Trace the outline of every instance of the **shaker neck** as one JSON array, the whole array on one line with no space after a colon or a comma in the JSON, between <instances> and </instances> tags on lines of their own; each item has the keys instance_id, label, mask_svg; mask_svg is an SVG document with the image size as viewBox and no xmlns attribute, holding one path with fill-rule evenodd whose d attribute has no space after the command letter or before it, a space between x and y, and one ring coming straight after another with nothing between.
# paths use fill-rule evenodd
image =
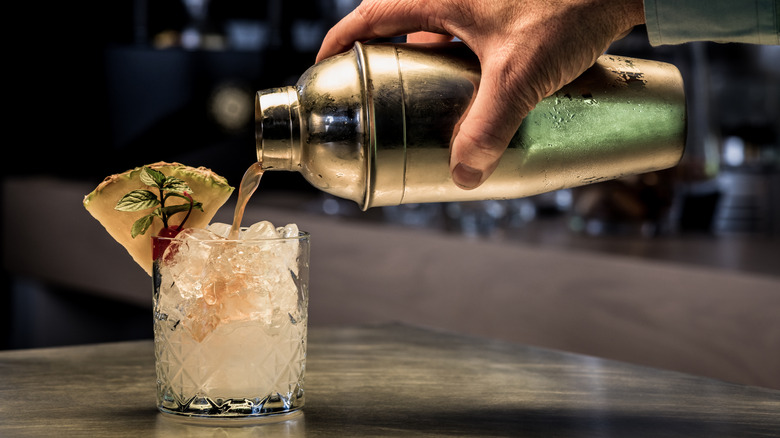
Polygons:
<instances>
[{"instance_id":1,"label":"shaker neck","mask_svg":"<svg viewBox=\"0 0 780 438\"><path fill-rule=\"evenodd\" d=\"M257 92L255 102L255 132L257 159L265 170L297 170L300 164L300 125L298 93L294 86L261 90Z\"/></svg>"}]
</instances>

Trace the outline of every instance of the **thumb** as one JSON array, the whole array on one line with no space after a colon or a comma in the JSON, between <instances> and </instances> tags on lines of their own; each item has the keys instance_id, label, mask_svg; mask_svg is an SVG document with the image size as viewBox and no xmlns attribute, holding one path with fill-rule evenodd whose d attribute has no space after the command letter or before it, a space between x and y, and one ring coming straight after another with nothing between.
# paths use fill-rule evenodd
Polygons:
<instances>
[{"instance_id":1,"label":"thumb","mask_svg":"<svg viewBox=\"0 0 780 438\"><path fill-rule=\"evenodd\" d=\"M491 75L490 71L483 68L483 74L479 88L471 105L455 133L452 141L450 153L450 169L454 183L464 189L474 189L483 183L493 172L498 165L501 157L518 128L522 120L534 104L526 104L509 92L509 87L500 75Z\"/></svg>"}]
</instances>

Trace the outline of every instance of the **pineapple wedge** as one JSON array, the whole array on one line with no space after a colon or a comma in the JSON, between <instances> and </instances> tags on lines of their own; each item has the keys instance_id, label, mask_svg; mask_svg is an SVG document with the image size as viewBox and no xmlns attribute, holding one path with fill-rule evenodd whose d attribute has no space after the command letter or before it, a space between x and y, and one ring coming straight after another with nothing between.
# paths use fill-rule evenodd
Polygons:
<instances>
[{"instance_id":1,"label":"pineapple wedge","mask_svg":"<svg viewBox=\"0 0 780 438\"><path fill-rule=\"evenodd\" d=\"M192 196L203 205L203 211L193 210L185 227L205 228L219 209L229 198L234 188L229 186L225 178L204 167L195 168L178 163L158 162L140 167L107 177L94 191L84 197L83 205L92 216L100 222L112 237L124 247L136 262L151 276L153 263L151 238L159 233L162 226L161 220L155 220L146 233L132 238L131 233L132 224L138 219L148 214L150 210L131 212L115 210L116 203L126 194L136 189L150 189L139 179L143 167L149 167L159 171L168 176L173 176L186 182L192 190Z\"/></svg>"}]
</instances>

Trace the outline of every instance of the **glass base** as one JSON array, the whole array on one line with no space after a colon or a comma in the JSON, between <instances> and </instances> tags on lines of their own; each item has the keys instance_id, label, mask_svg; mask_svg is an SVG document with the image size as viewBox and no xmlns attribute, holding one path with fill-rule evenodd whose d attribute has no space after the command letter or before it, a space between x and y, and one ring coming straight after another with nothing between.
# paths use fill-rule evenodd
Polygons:
<instances>
[{"instance_id":1,"label":"glass base","mask_svg":"<svg viewBox=\"0 0 780 438\"><path fill-rule=\"evenodd\" d=\"M158 408L163 418L174 421L179 423L214 426L250 426L264 424L276 423L297 418L303 414L301 408L295 408L281 412L249 414L237 414L205 415L196 413L180 412L167 410L159 406Z\"/></svg>"}]
</instances>

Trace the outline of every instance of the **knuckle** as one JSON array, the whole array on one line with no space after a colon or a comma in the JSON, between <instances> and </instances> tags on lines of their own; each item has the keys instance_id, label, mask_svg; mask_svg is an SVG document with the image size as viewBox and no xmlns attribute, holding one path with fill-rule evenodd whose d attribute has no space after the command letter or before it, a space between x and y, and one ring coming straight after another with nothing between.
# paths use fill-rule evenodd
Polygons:
<instances>
[{"instance_id":1,"label":"knuckle","mask_svg":"<svg viewBox=\"0 0 780 438\"><path fill-rule=\"evenodd\" d=\"M373 20L376 13L377 4L373 1L364 1L359 4L353 11L355 19L365 25L369 25Z\"/></svg>"}]
</instances>

